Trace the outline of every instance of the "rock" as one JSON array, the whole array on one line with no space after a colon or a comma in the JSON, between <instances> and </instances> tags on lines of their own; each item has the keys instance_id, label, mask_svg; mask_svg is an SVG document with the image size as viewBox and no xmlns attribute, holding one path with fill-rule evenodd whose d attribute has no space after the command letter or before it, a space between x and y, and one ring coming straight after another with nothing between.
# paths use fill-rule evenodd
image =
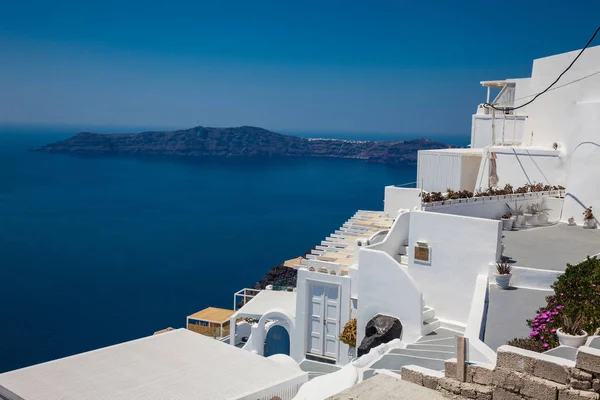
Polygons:
<instances>
[{"instance_id":1,"label":"rock","mask_svg":"<svg viewBox=\"0 0 600 400\"><path fill-rule=\"evenodd\" d=\"M359 347L357 354L359 357L369 352L373 348L397 338L401 338L402 328L402 324L397 318L378 314L367 323L365 330L365 337Z\"/></svg>"}]
</instances>

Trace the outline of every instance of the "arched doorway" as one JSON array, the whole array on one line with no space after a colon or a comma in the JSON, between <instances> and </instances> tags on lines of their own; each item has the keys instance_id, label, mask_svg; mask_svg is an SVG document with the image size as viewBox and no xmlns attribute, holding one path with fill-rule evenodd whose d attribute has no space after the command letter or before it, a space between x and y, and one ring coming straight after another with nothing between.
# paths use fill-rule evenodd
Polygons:
<instances>
[{"instance_id":1,"label":"arched doorway","mask_svg":"<svg viewBox=\"0 0 600 400\"><path fill-rule=\"evenodd\" d=\"M280 325L277 325L270 328L266 336L264 351L264 356L267 357L276 354L281 354L290 355L290 337L288 331L285 327Z\"/></svg>"}]
</instances>

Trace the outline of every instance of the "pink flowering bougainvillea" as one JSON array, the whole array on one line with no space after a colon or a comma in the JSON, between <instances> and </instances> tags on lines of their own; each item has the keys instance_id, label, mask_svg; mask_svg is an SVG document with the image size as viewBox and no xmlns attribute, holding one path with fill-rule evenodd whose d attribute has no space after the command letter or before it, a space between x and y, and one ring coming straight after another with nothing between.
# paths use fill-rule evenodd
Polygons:
<instances>
[{"instance_id":1,"label":"pink flowering bougainvillea","mask_svg":"<svg viewBox=\"0 0 600 400\"><path fill-rule=\"evenodd\" d=\"M561 327L562 315L566 315L572 319L583 317L583 329L589 334L593 334L596 329L600 327L600 285L600 265L600 261L596 257L588 258L584 261L576 265L568 264L564 274L560 276L552 286L555 295L546 297L547 305L539 309L536 316L526 322L531 329L529 339L512 339L509 344L538 351L544 351L559 345L556 330Z\"/></svg>"}]
</instances>

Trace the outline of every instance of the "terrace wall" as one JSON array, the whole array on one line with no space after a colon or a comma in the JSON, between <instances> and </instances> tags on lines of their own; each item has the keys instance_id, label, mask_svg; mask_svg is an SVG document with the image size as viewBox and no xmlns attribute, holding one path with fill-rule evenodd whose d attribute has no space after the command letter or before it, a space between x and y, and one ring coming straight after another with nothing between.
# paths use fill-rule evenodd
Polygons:
<instances>
[{"instance_id":1,"label":"terrace wall","mask_svg":"<svg viewBox=\"0 0 600 400\"><path fill-rule=\"evenodd\" d=\"M556 203L554 199L558 198L560 191L552 191L548 192L538 192L519 194L479 197L467 199L448 200L443 202L424 203L423 210L439 213L468 216L477 218L498 219L504 214L508 212L507 204L514 209L522 204L524 212L529 205L536 203L542 203L543 207L551 209L549 217L549 222L558 222L558 216L562 207L562 202ZM547 201L551 198L553 201Z\"/></svg>"},{"instance_id":2,"label":"terrace wall","mask_svg":"<svg viewBox=\"0 0 600 400\"><path fill-rule=\"evenodd\" d=\"M587 347L580 347L575 362L561 358L533 352L509 346L503 346L498 349L498 357L495 365L485 364L465 364L465 381L457 380L457 362L452 360L446 361L444 376L439 376L436 371L430 371L411 366L402 368L402 379L439 391L458 399L503 400L588 400L600 398L600 350Z\"/></svg>"},{"instance_id":3,"label":"terrace wall","mask_svg":"<svg viewBox=\"0 0 600 400\"><path fill-rule=\"evenodd\" d=\"M438 318L465 326L468 319L478 275L487 273L488 265L499 258L501 243L501 222L493 220L419 211L412 211L410 215L409 248L409 257L408 272L416 282L423 294L425 304L434 308ZM414 250L417 242L426 242L430 250L430 263L424 264L414 259Z\"/></svg>"}]
</instances>

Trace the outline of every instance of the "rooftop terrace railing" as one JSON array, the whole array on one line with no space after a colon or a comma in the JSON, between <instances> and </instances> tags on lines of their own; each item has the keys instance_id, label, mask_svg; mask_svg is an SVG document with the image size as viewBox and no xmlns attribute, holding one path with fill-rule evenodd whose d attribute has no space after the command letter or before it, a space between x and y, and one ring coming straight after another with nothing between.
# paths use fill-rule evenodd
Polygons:
<instances>
[{"instance_id":1,"label":"rooftop terrace railing","mask_svg":"<svg viewBox=\"0 0 600 400\"><path fill-rule=\"evenodd\" d=\"M392 185L395 187L415 188L417 187L417 182L415 181L413 182L412 182L396 185Z\"/></svg>"}]
</instances>

